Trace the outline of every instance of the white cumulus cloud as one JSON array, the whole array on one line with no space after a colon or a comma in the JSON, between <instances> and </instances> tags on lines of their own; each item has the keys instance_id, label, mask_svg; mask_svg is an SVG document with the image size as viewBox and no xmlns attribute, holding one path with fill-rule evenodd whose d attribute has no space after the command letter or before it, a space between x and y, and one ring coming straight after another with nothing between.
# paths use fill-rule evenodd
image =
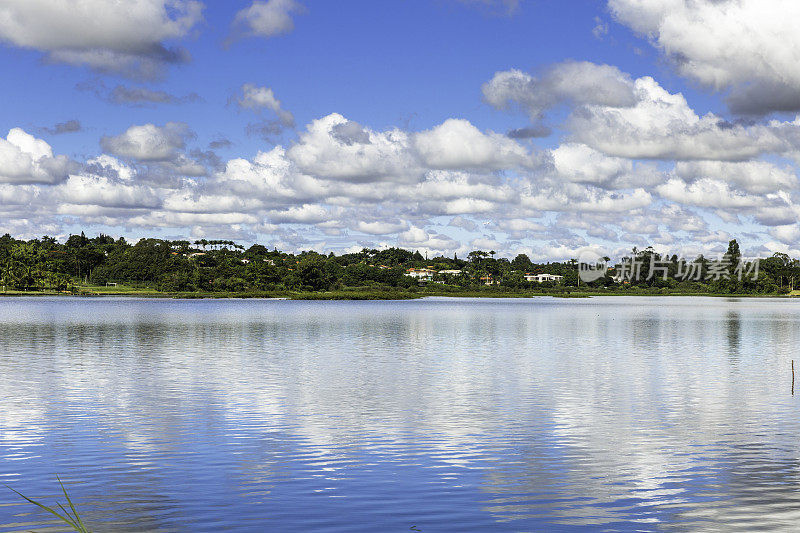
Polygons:
<instances>
[{"instance_id":1,"label":"white cumulus cloud","mask_svg":"<svg viewBox=\"0 0 800 533\"><path fill-rule=\"evenodd\" d=\"M608 65L600 65L589 62L577 62L570 61L553 65L539 77L515 69L496 73L492 79L484 84L482 90L485 101L497 109L504 109L510 106L517 106L525 110L534 121L541 119L543 114L554 107L564 104L577 105L593 104L614 107L625 107L634 105L636 101L630 77L616 67Z\"/></svg>"},{"instance_id":2,"label":"white cumulus cloud","mask_svg":"<svg viewBox=\"0 0 800 533\"><path fill-rule=\"evenodd\" d=\"M237 13L233 25L234 35L269 38L282 34L291 32L294 28L293 13L302 13L304 9L302 5L294 0L269 0L265 1L257 0Z\"/></svg>"},{"instance_id":3,"label":"white cumulus cloud","mask_svg":"<svg viewBox=\"0 0 800 533\"><path fill-rule=\"evenodd\" d=\"M784 153L795 149L800 138L800 122L772 122L768 124L745 124L729 123L714 114L699 116L688 104L683 95L669 93L652 78L644 77L635 81L634 86L637 101L635 106L622 108L597 105L589 105L576 109L567 124L573 138L609 155L631 158L692 160L717 160L740 161L750 159L765 153Z\"/></svg>"},{"instance_id":4,"label":"white cumulus cloud","mask_svg":"<svg viewBox=\"0 0 800 533\"><path fill-rule=\"evenodd\" d=\"M609 0L607 5L616 19L646 37L672 61L679 73L717 91L730 91L729 103L733 111L747 113L764 113L774 111L800 111L800 70L796 67L800 61L800 34L797 30L797 22L800 18L800 4L795 0Z\"/></svg>"},{"instance_id":5,"label":"white cumulus cloud","mask_svg":"<svg viewBox=\"0 0 800 533\"><path fill-rule=\"evenodd\" d=\"M430 168L449 169L473 168L478 169L502 169L533 166L534 161L528 150L514 140L493 132L483 133L468 121L463 119L450 119L432 129L416 134L414 138L414 145L425 165Z\"/></svg>"},{"instance_id":6,"label":"white cumulus cloud","mask_svg":"<svg viewBox=\"0 0 800 533\"><path fill-rule=\"evenodd\" d=\"M294 118L292 113L282 108L281 103L276 97L272 89L265 87L260 87L250 83L242 85L241 94L237 101L240 108L258 111L262 109L269 109L275 114L282 125L287 126L294 126Z\"/></svg>"},{"instance_id":7,"label":"white cumulus cloud","mask_svg":"<svg viewBox=\"0 0 800 533\"><path fill-rule=\"evenodd\" d=\"M162 126L151 124L138 125L132 126L120 135L103 137L100 142L103 149L117 156L143 161L168 161L175 160L186 146L186 140L193 135L185 123L170 122Z\"/></svg>"},{"instance_id":8,"label":"white cumulus cloud","mask_svg":"<svg viewBox=\"0 0 800 533\"><path fill-rule=\"evenodd\" d=\"M62 155L54 156L51 146L46 142L31 135L19 128L12 128L5 139L0 137L0 183L29 184L53 184L66 180L70 170L77 165L66 156Z\"/></svg>"},{"instance_id":9,"label":"white cumulus cloud","mask_svg":"<svg viewBox=\"0 0 800 533\"><path fill-rule=\"evenodd\" d=\"M111 2L104 0L4 0L0 5L0 39L15 46L43 51L51 61L88 66L95 69L146 77L157 76L165 64L186 61L189 55L183 49L169 46L170 41L184 37L202 18L203 3L192 0L127 0L123 2Z\"/></svg>"}]
</instances>

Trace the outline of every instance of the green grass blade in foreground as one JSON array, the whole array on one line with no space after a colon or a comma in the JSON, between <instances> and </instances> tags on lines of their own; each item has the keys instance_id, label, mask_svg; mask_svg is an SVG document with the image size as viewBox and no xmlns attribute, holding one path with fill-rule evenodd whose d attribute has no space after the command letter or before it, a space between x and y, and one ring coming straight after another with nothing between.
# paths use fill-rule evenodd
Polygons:
<instances>
[{"instance_id":1,"label":"green grass blade in foreground","mask_svg":"<svg viewBox=\"0 0 800 533\"><path fill-rule=\"evenodd\" d=\"M82 529L80 530L86 532L87 530L85 525L82 521L66 490L62 482L58 476L56 476L59 483L62 489L62 491L72 511L74 519L77 525Z\"/></svg>"},{"instance_id":2,"label":"green grass blade in foreground","mask_svg":"<svg viewBox=\"0 0 800 533\"><path fill-rule=\"evenodd\" d=\"M55 516L70 526L76 531L80 533L91 533L83 524L70 500L68 496L67 497L70 506L75 514L75 517L71 516L61 504L57 504L64 513L64 515L49 507L24 495L18 491L7 485L5 486L30 503L35 505ZM62 491L64 488L62 483L62 485ZM66 497L66 491L64 491L65 495Z\"/></svg>"}]
</instances>

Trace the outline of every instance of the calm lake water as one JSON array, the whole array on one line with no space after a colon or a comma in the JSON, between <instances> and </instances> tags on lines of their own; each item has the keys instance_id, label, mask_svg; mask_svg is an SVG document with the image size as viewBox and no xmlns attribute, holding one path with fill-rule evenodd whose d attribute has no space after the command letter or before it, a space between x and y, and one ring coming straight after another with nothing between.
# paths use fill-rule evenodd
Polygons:
<instances>
[{"instance_id":1,"label":"calm lake water","mask_svg":"<svg viewBox=\"0 0 800 533\"><path fill-rule=\"evenodd\" d=\"M791 359L800 363L800 300L608 297L589 299L468 300L445 299L399 302L335 302L34 298L0 298L0 482L50 503L56 501L58 473L92 531L451 532L478 531L714 531L797 530L800 517L800 389L792 396ZM0 531L66 531L0 484Z\"/></svg>"}]
</instances>

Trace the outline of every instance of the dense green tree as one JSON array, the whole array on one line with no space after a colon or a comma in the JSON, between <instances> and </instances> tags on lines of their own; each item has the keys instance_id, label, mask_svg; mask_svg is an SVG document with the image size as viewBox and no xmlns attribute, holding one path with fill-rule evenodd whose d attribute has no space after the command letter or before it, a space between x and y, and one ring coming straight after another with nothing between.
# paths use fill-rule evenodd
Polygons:
<instances>
[{"instance_id":1,"label":"dense green tree","mask_svg":"<svg viewBox=\"0 0 800 533\"><path fill-rule=\"evenodd\" d=\"M442 291L536 291L550 293L575 290L579 283L576 260L548 263L533 263L526 254L519 254L512 260L479 250L471 252L466 261L444 256L432 256L400 248L368 249L342 255L322 254L312 251L290 254L256 244L246 249L231 240L178 240L142 239L131 245L123 238L116 239L102 234L92 238L82 233L69 236L63 244L48 235L40 239L18 240L7 234L0 237L0 285L6 290L71 290L75 285L90 282L99 286L112 282L152 288L170 292L244 292L286 290L324 291L355 288L425 290L426 281L406 275L410 268L432 268L437 271L460 270L461 274L437 274L426 287ZM800 262L780 252L756 262L742 262L738 242L732 239L728 244L728 275L708 280L709 273L719 272L719 266L702 256L686 261L674 256L659 255L652 248L634 249L633 256L639 265L639 279L623 280L616 276L617 269L610 270L606 276L589 284L586 289L662 292L666 291L763 294L790 292L800 278ZM556 284L537 284L524 280L525 272L563 275L563 282ZM481 279L491 278L495 283L488 287ZM661 274L663 267L669 272L666 281Z\"/></svg>"},{"instance_id":2,"label":"dense green tree","mask_svg":"<svg viewBox=\"0 0 800 533\"><path fill-rule=\"evenodd\" d=\"M529 271L533 269L533 264L530 259L526 254L518 254L511 263L513 268L516 270L525 271Z\"/></svg>"}]
</instances>

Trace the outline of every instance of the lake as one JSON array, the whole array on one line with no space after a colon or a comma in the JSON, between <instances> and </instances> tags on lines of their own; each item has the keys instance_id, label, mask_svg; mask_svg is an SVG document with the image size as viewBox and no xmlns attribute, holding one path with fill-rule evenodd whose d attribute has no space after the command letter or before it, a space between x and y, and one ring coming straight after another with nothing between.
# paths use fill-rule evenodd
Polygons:
<instances>
[{"instance_id":1,"label":"lake","mask_svg":"<svg viewBox=\"0 0 800 533\"><path fill-rule=\"evenodd\" d=\"M800 362L800 300L770 299L604 297L588 299L430 299L396 302L334 302L96 298L1 298L0 309L0 531L67 531L1 484L48 503L56 502L59 476L93 532L242 531L325 532L729 531L796 530L800 513L800 386L793 397L791 361Z\"/></svg>"}]
</instances>

